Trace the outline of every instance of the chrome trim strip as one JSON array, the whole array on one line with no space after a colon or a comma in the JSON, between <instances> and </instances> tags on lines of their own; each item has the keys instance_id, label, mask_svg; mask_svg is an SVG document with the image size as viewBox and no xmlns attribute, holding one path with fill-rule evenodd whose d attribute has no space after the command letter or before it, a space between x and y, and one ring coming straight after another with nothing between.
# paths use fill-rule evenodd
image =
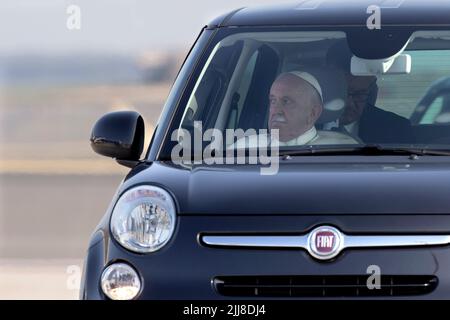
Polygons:
<instances>
[{"instance_id":1,"label":"chrome trim strip","mask_svg":"<svg viewBox=\"0 0 450 320\"><path fill-rule=\"evenodd\" d=\"M237 236L233 235L225 236L205 235L201 237L201 241L207 245L212 246L217 246L222 247L226 246L237 247L255 247L278 248L305 248L306 250L308 237L307 235L303 236Z\"/></svg>"},{"instance_id":2,"label":"chrome trim strip","mask_svg":"<svg viewBox=\"0 0 450 320\"><path fill-rule=\"evenodd\" d=\"M311 254L311 250L309 240L309 233L305 235L293 236L264 236L260 235L256 236L246 235L202 235L200 238L205 245L215 247L243 247L266 248L294 248L307 250ZM432 246L445 245L450 244L450 235L369 235L365 236L355 235L348 235L342 234L342 242L337 250L336 255L346 248L365 248L388 247Z\"/></svg>"},{"instance_id":3,"label":"chrome trim strip","mask_svg":"<svg viewBox=\"0 0 450 320\"><path fill-rule=\"evenodd\" d=\"M415 235L402 236L404 235L378 236L374 235L368 236L363 236L343 235L343 248L350 248L378 247L413 246L433 246L450 244L450 235ZM222 247L226 246L235 247L254 247L277 248L298 248L307 249L307 240L308 236L245 236L229 235L223 236L205 235L201 237L202 242L210 246L217 246Z\"/></svg>"},{"instance_id":4,"label":"chrome trim strip","mask_svg":"<svg viewBox=\"0 0 450 320\"><path fill-rule=\"evenodd\" d=\"M352 248L363 247L367 248L372 247L394 247L417 246L432 246L450 244L450 235L395 235L373 236L354 236L344 235L344 248Z\"/></svg>"}]
</instances>

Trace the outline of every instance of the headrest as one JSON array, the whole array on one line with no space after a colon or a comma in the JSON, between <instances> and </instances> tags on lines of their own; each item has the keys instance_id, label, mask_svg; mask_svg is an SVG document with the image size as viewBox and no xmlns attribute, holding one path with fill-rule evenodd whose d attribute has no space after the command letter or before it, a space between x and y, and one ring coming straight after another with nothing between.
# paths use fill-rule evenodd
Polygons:
<instances>
[{"instance_id":1,"label":"headrest","mask_svg":"<svg viewBox=\"0 0 450 320\"><path fill-rule=\"evenodd\" d=\"M312 75L319 83L322 91L323 109L321 116L316 123L318 124L322 124L335 121L340 118L345 108L348 94L347 87L347 80L343 71L334 67L324 66L319 67L300 67L299 69Z\"/></svg>"}]
</instances>

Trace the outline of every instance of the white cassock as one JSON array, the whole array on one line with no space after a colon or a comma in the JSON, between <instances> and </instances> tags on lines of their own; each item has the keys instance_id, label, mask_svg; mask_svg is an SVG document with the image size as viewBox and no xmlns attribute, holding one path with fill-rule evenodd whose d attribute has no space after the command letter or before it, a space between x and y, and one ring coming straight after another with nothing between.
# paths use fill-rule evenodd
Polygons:
<instances>
[{"instance_id":1,"label":"white cassock","mask_svg":"<svg viewBox=\"0 0 450 320\"><path fill-rule=\"evenodd\" d=\"M298 137L286 142L277 141L280 147L289 146L316 145L339 145L358 144L358 142L350 136L341 132L331 131L317 131L315 127L312 128ZM230 146L229 148L255 148L268 147L271 143L273 147L275 144L271 139L270 135L265 134L263 135L254 135L245 137L240 139Z\"/></svg>"}]
</instances>

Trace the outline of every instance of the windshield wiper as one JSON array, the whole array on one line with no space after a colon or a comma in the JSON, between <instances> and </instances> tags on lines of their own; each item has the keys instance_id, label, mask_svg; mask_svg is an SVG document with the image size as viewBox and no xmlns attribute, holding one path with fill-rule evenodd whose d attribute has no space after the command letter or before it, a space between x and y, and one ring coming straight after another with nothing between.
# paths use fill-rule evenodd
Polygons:
<instances>
[{"instance_id":1,"label":"windshield wiper","mask_svg":"<svg viewBox=\"0 0 450 320\"><path fill-rule=\"evenodd\" d=\"M444 156L450 156L450 150L445 150L411 147L405 147L385 146L374 144L370 144L368 145L360 146L330 147L320 147L311 145L307 148L300 149L282 150L278 151L280 156L315 155L413 155L419 156L423 155Z\"/></svg>"}]
</instances>

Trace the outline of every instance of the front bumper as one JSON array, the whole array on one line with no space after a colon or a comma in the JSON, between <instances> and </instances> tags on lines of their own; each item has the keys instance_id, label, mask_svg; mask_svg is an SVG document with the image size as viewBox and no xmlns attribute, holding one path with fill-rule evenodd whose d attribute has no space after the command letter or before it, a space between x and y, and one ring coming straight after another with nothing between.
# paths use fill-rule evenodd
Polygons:
<instances>
[{"instance_id":1,"label":"front bumper","mask_svg":"<svg viewBox=\"0 0 450 320\"><path fill-rule=\"evenodd\" d=\"M108 229L96 233L92 239L85 263L82 297L88 299L106 299L100 288L100 276L105 266L115 261L126 261L139 271L144 286L138 299L181 299L185 300L198 299L254 299L254 296L232 297L221 295L213 285L213 279L224 276L339 276L369 275L368 268L374 265L379 267L381 275L410 276L434 276L439 280L436 288L431 292L423 295L407 296L382 296L383 299L389 298L402 299L408 298L421 299L450 299L450 246L394 248L349 249L344 251L333 260L325 262L317 261L304 250L290 249L246 249L212 248L201 245L198 238L200 233L233 233L238 232L257 233L292 234L305 233L322 224L334 225L344 232L351 234L450 234L450 215L351 215L319 216L315 215L289 216L276 215L268 216L238 216L191 215L179 217L176 231L168 245L159 251L148 255L134 254L124 249L109 237ZM297 299L297 297L280 296L284 299ZM263 299L274 297L255 297Z\"/></svg>"}]
</instances>

